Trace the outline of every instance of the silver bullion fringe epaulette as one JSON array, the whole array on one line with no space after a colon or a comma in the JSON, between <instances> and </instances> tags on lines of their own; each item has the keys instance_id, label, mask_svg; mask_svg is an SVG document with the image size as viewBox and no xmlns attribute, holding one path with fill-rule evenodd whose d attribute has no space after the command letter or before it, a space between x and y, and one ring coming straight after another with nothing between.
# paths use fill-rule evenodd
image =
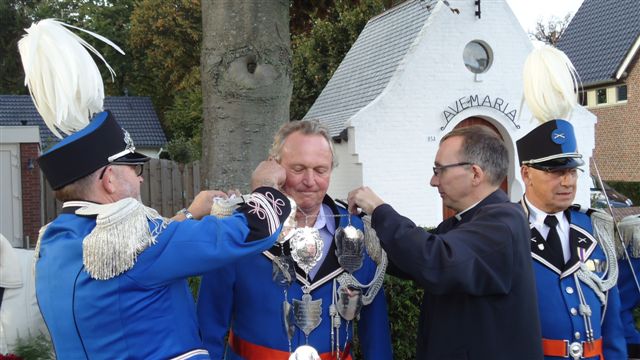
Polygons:
<instances>
[{"instance_id":1,"label":"silver bullion fringe epaulette","mask_svg":"<svg viewBox=\"0 0 640 360\"><path fill-rule=\"evenodd\" d=\"M607 266L602 276L598 276L595 272L591 271L585 263L581 263L577 275L579 279L593 289L602 304L606 304L606 296L605 292L616 285L618 276L618 266L614 242L614 225L613 218L608 214L602 211L594 211L590 213L593 229L593 235L603 249L606 258Z\"/></svg>"},{"instance_id":2,"label":"silver bullion fringe epaulette","mask_svg":"<svg viewBox=\"0 0 640 360\"><path fill-rule=\"evenodd\" d=\"M616 239L616 250L618 259L624 259L624 251L623 244L628 251L628 255L632 258L640 258L640 215L631 215L624 218L618 222L618 226L619 234L622 240Z\"/></svg>"},{"instance_id":3,"label":"silver bullion fringe epaulette","mask_svg":"<svg viewBox=\"0 0 640 360\"><path fill-rule=\"evenodd\" d=\"M226 199L221 197L214 197L212 206L210 214L216 217L225 217L230 216L243 200L242 201L242 197L231 197Z\"/></svg>"},{"instance_id":4,"label":"silver bullion fringe epaulette","mask_svg":"<svg viewBox=\"0 0 640 360\"><path fill-rule=\"evenodd\" d=\"M154 244L159 233L166 228L170 221L160 216L156 210L147 207L137 200L132 198L126 198L117 202L108 204L93 204L76 210L76 215L96 216L96 227L83 239L83 262L86 270L92 278L100 280L107 280L117 276L132 268L135 264L138 255L147 248Z\"/></svg>"},{"instance_id":5,"label":"silver bullion fringe epaulette","mask_svg":"<svg viewBox=\"0 0 640 360\"><path fill-rule=\"evenodd\" d=\"M36 264L39 258L41 244L41 240L48 227L51 223L51 222L39 228L39 231L38 238L36 244L36 245L34 249L34 259L32 267L32 273L35 278L35 274Z\"/></svg>"}]
</instances>

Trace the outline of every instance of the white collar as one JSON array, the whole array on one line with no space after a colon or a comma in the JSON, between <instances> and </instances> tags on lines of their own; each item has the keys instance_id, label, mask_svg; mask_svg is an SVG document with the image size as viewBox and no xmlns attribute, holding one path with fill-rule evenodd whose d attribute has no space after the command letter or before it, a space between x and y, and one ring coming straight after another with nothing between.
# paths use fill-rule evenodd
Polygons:
<instances>
[{"instance_id":1,"label":"white collar","mask_svg":"<svg viewBox=\"0 0 640 360\"><path fill-rule=\"evenodd\" d=\"M562 211L550 214L543 211L538 208L531 203L527 198L525 193L525 200L527 205L529 209L529 220L532 224L543 226L545 218L549 215L553 215L558 219L558 223L562 225L564 217L564 212Z\"/></svg>"},{"instance_id":2,"label":"white collar","mask_svg":"<svg viewBox=\"0 0 640 360\"><path fill-rule=\"evenodd\" d=\"M466 212L478 205L482 200L481 200L472 205L466 209L454 215L457 220L459 221L462 219L462 215Z\"/></svg>"}]
</instances>

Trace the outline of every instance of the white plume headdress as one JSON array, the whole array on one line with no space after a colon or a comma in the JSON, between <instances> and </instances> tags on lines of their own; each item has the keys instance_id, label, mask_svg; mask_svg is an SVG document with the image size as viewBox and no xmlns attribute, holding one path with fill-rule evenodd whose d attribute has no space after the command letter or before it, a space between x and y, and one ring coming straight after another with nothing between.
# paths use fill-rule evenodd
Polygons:
<instances>
[{"instance_id":1,"label":"white plume headdress","mask_svg":"<svg viewBox=\"0 0 640 360\"><path fill-rule=\"evenodd\" d=\"M569 58L561 50L545 45L532 51L525 61L523 73L524 98L534 117L541 123L556 119L568 119L576 106L579 86L579 77Z\"/></svg>"},{"instance_id":2,"label":"white plume headdress","mask_svg":"<svg viewBox=\"0 0 640 360\"><path fill-rule=\"evenodd\" d=\"M27 34L19 41L18 45L25 74L25 81L35 105L47 126L57 137L62 138L59 130L68 135L85 127L93 114L102 111L104 96L103 81L99 70L88 50L102 60L113 77L116 74L99 52L91 45L67 28L80 30L106 43L122 54L125 54L116 44L101 35L52 19L45 19L33 24L30 28L26 29Z\"/></svg>"}]
</instances>

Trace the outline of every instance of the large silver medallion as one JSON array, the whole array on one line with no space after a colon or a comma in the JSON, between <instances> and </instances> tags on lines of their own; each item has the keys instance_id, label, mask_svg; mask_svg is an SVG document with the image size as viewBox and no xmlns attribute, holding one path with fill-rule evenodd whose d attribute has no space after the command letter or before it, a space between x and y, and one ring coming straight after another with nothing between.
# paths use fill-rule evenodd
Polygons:
<instances>
[{"instance_id":1,"label":"large silver medallion","mask_svg":"<svg viewBox=\"0 0 640 360\"><path fill-rule=\"evenodd\" d=\"M289 240L291 251L291 255L293 259L304 272L307 273L314 267L322 256L323 242L317 229L309 227L304 227L302 228L297 228Z\"/></svg>"},{"instance_id":2,"label":"large silver medallion","mask_svg":"<svg viewBox=\"0 0 640 360\"><path fill-rule=\"evenodd\" d=\"M349 225L343 228L338 228L335 233L336 250L336 254L339 263L343 269L350 273L354 272L362 267L364 255L364 235L362 231L351 225Z\"/></svg>"},{"instance_id":3,"label":"large silver medallion","mask_svg":"<svg viewBox=\"0 0 640 360\"><path fill-rule=\"evenodd\" d=\"M296 326L302 330L307 337L321 322L322 306L322 299L313 300L310 294L306 293L302 295L301 300L293 299L293 306L294 318Z\"/></svg>"},{"instance_id":4,"label":"large silver medallion","mask_svg":"<svg viewBox=\"0 0 640 360\"><path fill-rule=\"evenodd\" d=\"M362 289L354 286L349 286L341 285L338 289L338 296L337 311L345 320L350 321L358 316L363 305L362 299L363 295Z\"/></svg>"},{"instance_id":5,"label":"large silver medallion","mask_svg":"<svg viewBox=\"0 0 640 360\"><path fill-rule=\"evenodd\" d=\"M317 351L312 347L308 345L302 345L295 350L295 352L290 355L289 360L319 360L321 359Z\"/></svg>"}]
</instances>

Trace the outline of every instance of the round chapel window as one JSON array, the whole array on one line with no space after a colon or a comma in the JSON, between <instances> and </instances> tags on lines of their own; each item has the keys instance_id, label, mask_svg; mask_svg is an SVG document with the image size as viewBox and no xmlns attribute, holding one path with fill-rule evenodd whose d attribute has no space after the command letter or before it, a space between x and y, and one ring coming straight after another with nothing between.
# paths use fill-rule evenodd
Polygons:
<instances>
[{"instance_id":1,"label":"round chapel window","mask_svg":"<svg viewBox=\"0 0 640 360\"><path fill-rule=\"evenodd\" d=\"M477 74L482 73L487 71L491 65L492 61L491 50L487 44L479 41L474 40L468 43L465 47L463 53L463 58L465 65L469 71Z\"/></svg>"}]
</instances>

